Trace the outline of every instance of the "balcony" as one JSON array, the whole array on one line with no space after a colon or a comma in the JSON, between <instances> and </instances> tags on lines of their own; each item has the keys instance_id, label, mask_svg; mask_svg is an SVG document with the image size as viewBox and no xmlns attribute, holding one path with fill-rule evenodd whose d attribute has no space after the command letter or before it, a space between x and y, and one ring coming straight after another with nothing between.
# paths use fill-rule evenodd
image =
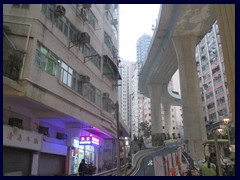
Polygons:
<instances>
[{"instance_id":1,"label":"balcony","mask_svg":"<svg viewBox=\"0 0 240 180\"><path fill-rule=\"evenodd\" d=\"M18 49L16 45L15 44L6 33L4 33L3 46L3 75L13 80L17 81L19 78L20 73L22 64L23 63L24 51ZM7 30L6 32L8 32Z\"/></svg>"}]
</instances>

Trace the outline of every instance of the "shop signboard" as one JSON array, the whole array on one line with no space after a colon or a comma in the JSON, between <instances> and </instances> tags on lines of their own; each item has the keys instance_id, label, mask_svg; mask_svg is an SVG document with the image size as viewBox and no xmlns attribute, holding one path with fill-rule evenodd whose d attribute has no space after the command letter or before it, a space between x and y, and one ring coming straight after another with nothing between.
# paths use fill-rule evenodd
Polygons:
<instances>
[{"instance_id":1,"label":"shop signboard","mask_svg":"<svg viewBox=\"0 0 240 180\"><path fill-rule=\"evenodd\" d=\"M20 129L16 127L12 127L7 125L3 125L3 145L5 146L9 146L28 149L34 150L38 150L37 151L41 150L42 143L42 139L43 135L33 131L31 131Z\"/></svg>"},{"instance_id":2,"label":"shop signboard","mask_svg":"<svg viewBox=\"0 0 240 180\"><path fill-rule=\"evenodd\" d=\"M82 145L99 145L99 139L95 137L91 136L81 136L80 139L79 144Z\"/></svg>"}]
</instances>

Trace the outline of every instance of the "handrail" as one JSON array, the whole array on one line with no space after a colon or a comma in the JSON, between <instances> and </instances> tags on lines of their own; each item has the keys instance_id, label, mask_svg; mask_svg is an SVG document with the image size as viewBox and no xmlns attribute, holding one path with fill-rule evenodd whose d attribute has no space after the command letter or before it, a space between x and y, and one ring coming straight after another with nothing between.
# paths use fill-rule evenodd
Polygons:
<instances>
[{"instance_id":1,"label":"handrail","mask_svg":"<svg viewBox=\"0 0 240 180\"><path fill-rule=\"evenodd\" d=\"M127 174L127 176L132 176L136 175L136 174L140 168L141 163L144 158L150 154L153 153L158 152L156 151L161 150L166 148L170 148L170 147L163 145L162 146L149 149L146 149L138 152L133 156L132 167ZM106 171L91 175L94 176L116 176L117 170L117 168L116 168ZM125 166L126 165L122 165L121 167L121 171L123 171ZM178 143L172 143L172 145L178 145ZM125 164L128 165L128 163Z\"/></svg>"},{"instance_id":2,"label":"handrail","mask_svg":"<svg viewBox=\"0 0 240 180\"><path fill-rule=\"evenodd\" d=\"M91 175L94 176L116 176L117 170L117 168L114 168L112 169L98 173ZM125 165L122 165L121 167L121 171L124 170ZM127 163L126 165L128 165Z\"/></svg>"}]
</instances>

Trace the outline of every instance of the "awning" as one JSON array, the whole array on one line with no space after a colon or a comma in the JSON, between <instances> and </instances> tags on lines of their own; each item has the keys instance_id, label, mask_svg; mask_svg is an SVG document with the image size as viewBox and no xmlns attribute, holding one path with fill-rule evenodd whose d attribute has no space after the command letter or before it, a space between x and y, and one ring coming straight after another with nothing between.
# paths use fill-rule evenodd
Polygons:
<instances>
[{"instance_id":1,"label":"awning","mask_svg":"<svg viewBox=\"0 0 240 180\"><path fill-rule=\"evenodd\" d=\"M107 133L95 127L91 127L93 128L84 128L84 130L89 132L90 133L95 135L104 139L112 139L113 137Z\"/></svg>"},{"instance_id":2,"label":"awning","mask_svg":"<svg viewBox=\"0 0 240 180\"><path fill-rule=\"evenodd\" d=\"M109 72L107 74L111 74L119 80L121 80L121 76L118 71L118 69L116 65L107 55L103 55L103 64L105 68L106 66L109 70ZM106 75L106 73L104 74Z\"/></svg>"}]
</instances>

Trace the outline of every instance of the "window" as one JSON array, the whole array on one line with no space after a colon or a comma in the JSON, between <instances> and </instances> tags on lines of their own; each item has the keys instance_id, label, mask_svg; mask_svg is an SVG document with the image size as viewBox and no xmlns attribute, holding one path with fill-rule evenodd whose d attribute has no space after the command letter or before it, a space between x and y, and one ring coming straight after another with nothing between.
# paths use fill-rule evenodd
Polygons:
<instances>
[{"instance_id":1,"label":"window","mask_svg":"<svg viewBox=\"0 0 240 180\"><path fill-rule=\"evenodd\" d=\"M221 86L215 90L216 95L222 92L223 92L223 86Z\"/></svg>"},{"instance_id":2,"label":"window","mask_svg":"<svg viewBox=\"0 0 240 180\"><path fill-rule=\"evenodd\" d=\"M83 54L86 56L90 56L90 46L88 45L84 45L82 49Z\"/></svg>"},{"instance_id":3,"label":"window","mask_svg":"<svg viewBox=\"0 0 240 180\"><path fill-rule=\"evenodd\" d=\"M214 121L216 118L216 113L215 112L209 115L209 119L210 121Z\"/></svg>"},{"instance_id":4,"label":"window","mask_svg":"<svg viewBox=\"0 0 240 180\"><path fill-rule=\"evenodd\" d=\"M210 74L207 74L203 76L203 80L205 81L209 79L210 78Z\"/></svg>"},{"instance_id":5,"label":"window","mask_svg":"<svg viewBox=\"0 0 240 180\"><path fill-rule=\"evenodd\" d=\"M49 74L53 75L58 78L61 82L69 87L73 90L77 92L81 95L85 97L99 106L101 106L101 91L94 87L92 84L88 83L83 83L80 78L80 75L73 69L65 63L58 58L55 54L45 47L39 42L37 42L37 46L34 63ZM107 105L108 107L110 113L110 111L109 104Z\"/></svg>"},{"instance_id":6,"label":"window","mask_svg":"<svg viewBox=\"0 0 240 180\"><path fill-rule=\"evenodd\" d=\"M213 80L215 84L216 83L217 83L222 81L221 74L219 74L216 78L215 76Z\"/></svg>"},{"instance_id":7,"label":"window","mask_svg":"<svg viewBox=\"0 0 240 180\"><path fill-rule=\"evenodd\" d=\"M59 18L58 24L58 28L63 32L63 21L60 19Z\"/></svg>"},{"instance_id":8,"label":"window","mask_svg":"<svg viewBox=\"0 0 240 180\"><path fill-rule=\"evenodd\" d=\"M112 112L113 108L113 103L111 99L106 97L104 97L102 98L103 106L102 108L106 111L110 113Z\"/></svg>"},{"instance_id":9,"label":"window","mask_svg":"<svg viewBox=\"0 0 240 180\"><path fill-rule=\"evenodd\" d=\"M35 57L35 64L36 64L42 69L47 72L47 73L57 77L58 73L59 66L58 63L58 57L49 50L42 45L38 42L37 43L37 47Z\"/></svg>"},{"instance_id":10,"label":"window","mask_svg":"<svg viewBox=\"0 0 240 180\"><path fill-rule=\"evenodd\" d=\"M118 52L116 48L114 46L110 36L105 32L104 33L104 42L110 51L112 53L113 57L118 57L116 55Z\"/></svg>"},{"instance_id":11,"label":"window","mask_svg":"<svg viewBox=\"0 0 240 180\"><path fill-rule=\"evenodd\" d=\"M83 82L81 80L79 75L77 73L76 77L77 75L76 84L76 91L81 95L83 95Z\"/></svg>"},{"instance_id":12,"label":"window","mask_svg":"<svg viewBox=\"0 0 240 180\"><path fill-rule=\"evenodd\" d=\"M68 65L63 62L61 62L61 72L60 81L61 81L65 84L70 87L72 87L72 81L73 77L72 79L73 73L73 69L68 66Z\"/></svg>"},{"instance_id":13,"label":"window","mask_svg":"<svg viewBox=\"0 0 240 180\"><path fill-rule=\"evenodd\" d=\"M217 67L212 70L212 74L214 74L220 70L219 64Z\"/></svg>"},{"instance_id":14,"label":"window","mask_svg":"<svg viewBox=\"0 0 240 180\"><path fill-rule=\"evenodd\" d=\"M97 20L92 11L90 9L89 11L88 18L88 22L95 30L95 24Z\"/></svg>"},{"instance_id":15,"label":"window","mask_svg":"<svg viewBox=\"0 0 240 180\"><path fill-rule=\"evenodd\" d=\"M73 27L75 26L67 20L66 17L64 17L56 16L54 12L54 4L43 4L42 7L41 11L49 20L53 22L56 26L70 41L75 42L77 40L77 36L78 32L77 28Z\"/></svg>"},{"instance_id":16,"label":"window","mask_svg":"<svg viewBox=\"0 0 240 180\"><path fill-rule=\"evenodd\" d=\"M215 105L213 101L212 103L208 104L207 107L208 109L212 109Z\"/></svg>"},{"instance_id":17,"label":"window","mask_svg":"<svg viewBox=\"0 0 240 180\"><path fill-rule=\"evenodd\" d=\"M221 105L221 104L225 103L225 99L226 98L222 97L218 99L217 100L217 105Z\"/></svg>"},{"instance_id":18,"label":"window","mask_svg":"<svg viewBox=\"0 0 240 180\"><path fill-rule=\"evenodd\" d=\"M82 52L85 56L93 56L88 58L90 61L91 59L91 61L100 71L101 67L101 58L100 56L91 45L85 45L87 44L83 45Z\"/></svg>"},{"instance_id":19,"label":"window","mask_svg":"<svg viewBox=\"0 0 240 180\"><path fill-rule=\"evenodd\" d=\"M51 4L47 5L46 12L46 17L52 21L53 20L54 10L54 5L52 4L53 5L49 5Z\"/></svg>"},{"instance_id":20,"label":"window","mask_svg":"<svg viewBox=\"0 0 240 180\"><path fill-rule=\"evenodd\" d=\"M78 35L76 28L72 25L70 23L69 30L69 37L70 41L75 42L77 39L77 33Z\"/></svg>"},{"instance_id":21,"label":"window","mask_svg":"<svg viewBox=\"0 0 240 180\"><path fill-rule=\"evenodd\" d=\"M218 110L218 115L221 116L225 116L227 113L227 109L223 109L219 111Z\"/></svg>"},{"instance_id":22,"label":"window","mask_svg":"<svg viewBox=\"0 0 240 180\"><path fill-rule=\"evenodd\" d=\"M71 86L73 90L77 91L77 79L78 75L76 71L73 71L72 78L72 86Z\"/></svg>"},{"instance_id":23,"label":"window","mask_svg":"<svg viewBox=\"0 0 240 180\"><path fill-rule=\"evenodd\" d=\"M12 7L16 8L29 9L30 8L30 4L13 4Z\"/></svg>"},{"instance_id":24,"label":"window","mask_svg":"<svg viewBox=\"0 0 240 180\"><path fill-rule=\"evenodd\" d=\"M208 99L212 97L213 97L213 92L210 92L206 95L206 99Z\"/></svg>"},{"instance_id":25,"label":"window","mask_svg":"<svg viewBox=\"0 0 240 180\"><path fill-rule=\"evenodd\" d=\"M204 71L208 69L209 68L209 64L207 63L202 66L202 71Z\"/></svg>"},{"instance_id":26,"label":"window","mask_svg":"<svg viewBox=\"0 0 240 180\"><path fill-rule=\"evenodd\" d=\"M95 102L95 88L92 84L88 83L85 83L83 86L83 96L87 98L89 100L93 102Z\"/></svg>"}]
</instances>

